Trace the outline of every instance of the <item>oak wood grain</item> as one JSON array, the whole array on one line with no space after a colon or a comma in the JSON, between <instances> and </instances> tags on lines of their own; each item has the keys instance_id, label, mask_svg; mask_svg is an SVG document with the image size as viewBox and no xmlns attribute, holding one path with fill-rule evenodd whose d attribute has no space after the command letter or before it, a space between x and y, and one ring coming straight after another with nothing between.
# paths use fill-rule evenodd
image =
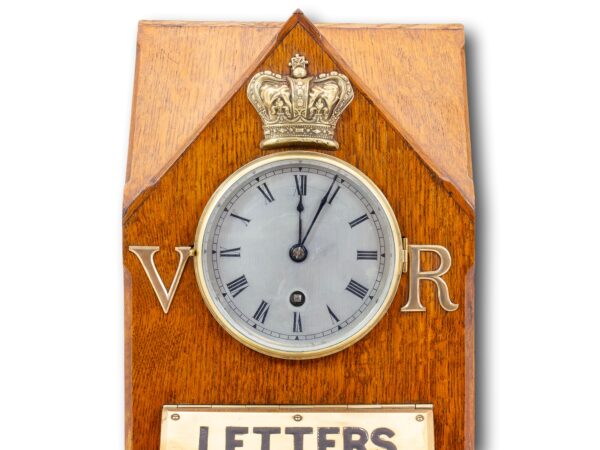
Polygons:
<instances>
[{"instance_id":1,"label":"oak wood grain","mask_svg":"<svg viewBox=\"0 0 600 450\"><path fill-rule=\"evenodd\" d=\"M467 208L473 208L475 203L472 177L464 54L464 29L459 25L432 28L416 27L366 26L340 26L322 25L317 27L325 39L361 82L365 91L386 117L437 174L450 187L455 186L465 202Z\"/></svg>"},{"instance_id":2,"label":"oak wood grain","mask_svg":"<svg viewBox=\"0 0 600 450\"><path fill-rule=\"evenodd\" d=\"M218 110L248 77L256 61L261 59L302 15L295 14L292 21L285 24L269 22L246 23L222 22L140 21L127 180L123 205L125 210L170 167ZM462 25L332 24L311 24L304 20L315 32L314 37L332 54L342 70L352 73L356 80L389 120L464 205L468 209L474 210L474 193L470 163L470 148L464 58L464 33Z\"/></svg>"},{"instance_id":3,"label":"oak wood grain","mask_svg":"<svg viewBox=\"0 0 600 450\"><path fill-rule=\"evenodd\" d=\"M156 181L190 143L190 141L214 115L247 77L255 62L274 40L281 26L268 23L206 23L196 27L193 23L141 21L138 28L137 56L130 136L130 146L124 200L124 207L128 207L138 195Z\"/></svg>"},{"instance_id":4,"label":"oak wood grain","mask_svg":"<svg viewBox=\"0 0 600 450\"><path fill-rule=\"evenodd\" d=\"M400 313L407 296L407 279L405 275L389 312L367 337L342 353L311 361L283 361L259 354L236 342L215 322L202 301L191 264L186 267L169 313L165 316L137 258L127 250L129 245L158 245L162 248L154 260L165 282L171 281L179 258L174 247L193 244L197 222L210 195L229 174L247 162L268 153L258 148L262 135L261 122L246 97L243 82L186 148L127 208L123 226L123 253L125 270L127 450L158 450L162 404L269 404L434 403L435 437L437 449L472 449L474 440L473 390L474 386L473 344L474 290L474 214L419 153L410 145L376 100L370 97L359 80L351 79L355 86L355 98L338 123L337 139L341 149L334 154L361 169L381 188L394 209L403 234L413 243L434 243L448 247L454 263L446 278L453 300L461 305L457 312L447 313L435 300L435 288L426 282L421 288L427 313ZM296 15L278 32L271 51L259 57L252 72L266 69L285 73L290 56L300 51L309 59L311 73L343 69L330 55L315 29L304 17ZM149 119L146 115L134 116L134 126L145 130ZM155 154L137 149L136 158L152 160ZM169 112L168 120L180 127L179 118ZM138 60L138 77L146 70L143 60ZM130 178L135 176L141 164L130 166ZM180 139L188 130L180 128L173 135ZM228 51L215 41L216 51ZM456 113L465 116L464 104ZM149 89L143 95L155 95Z\"/></svg>"}]
</instances>

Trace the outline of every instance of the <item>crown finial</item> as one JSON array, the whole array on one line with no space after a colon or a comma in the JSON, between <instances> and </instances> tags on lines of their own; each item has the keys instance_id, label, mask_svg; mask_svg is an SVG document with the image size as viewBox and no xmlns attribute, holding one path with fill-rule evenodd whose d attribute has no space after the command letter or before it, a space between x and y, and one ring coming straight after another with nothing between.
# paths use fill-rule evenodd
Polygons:
<instances>
[{"instance_id":1,"label":"crown finial","mask_svg":"<svg viewBox=\"0 0 600 450\"><path fill-rule=\"evenodd\" d=\"M248 84L247 95L263 122L264 138L259 146L264 149L293 146L310 147L320 147L328 149L336 149L340 147L335 138L335 128L342 113L353 99L354 95L353 89L347 77L337 72L323 73L309 77L307 69L308 62L302 54L294 54L289 63L291 77L267 71L256 73Z\"/></svg>"},{"instance_id":2,"label":"crown finial","mask_svg":"<svg viewBox=\"0 0 600 450\"><path fill-rule=\"evenodd\" d=\"M306 77L307 73L306 67L308 64L308 62L303 55L297 54L292 57L288 66L291 67L291 71L292 77L297 78L302 78Z\"/></svg>"}]
</instances>

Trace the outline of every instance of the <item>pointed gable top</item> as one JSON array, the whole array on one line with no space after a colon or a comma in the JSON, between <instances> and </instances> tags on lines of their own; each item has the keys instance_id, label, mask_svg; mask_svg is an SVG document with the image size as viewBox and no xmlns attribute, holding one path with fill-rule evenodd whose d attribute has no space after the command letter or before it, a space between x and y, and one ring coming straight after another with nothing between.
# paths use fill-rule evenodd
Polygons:
<instances>
[{"instance_id":1,"label":"pointed gable top","mask_svg":"<svg viewBox=\"0 0 600 450\"><path fill-rule=\"evenodd\" d=\"M317 41L355 85L377 106L387 119L403 136L461 205L472 215L474 207L474 193L470 162L470 147L464 61L464 33L461 25L424 26L330 24L314 25L298 10L286 23L223 23L142 21L139 26L138 45L127 178L124 197L124 211L128 209L143 192L154 184L183 152L233 94L248 80L264 59L295 26L301 25ZM219 41L220 45L214 46L209 43Z\"/></svg>"}]
</instances>

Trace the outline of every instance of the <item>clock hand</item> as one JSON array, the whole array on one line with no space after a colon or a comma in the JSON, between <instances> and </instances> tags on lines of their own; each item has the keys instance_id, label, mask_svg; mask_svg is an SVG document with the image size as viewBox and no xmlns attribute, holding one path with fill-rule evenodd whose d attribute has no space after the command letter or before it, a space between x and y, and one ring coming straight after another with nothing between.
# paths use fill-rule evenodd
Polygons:
<instances>
[{"instance_id":1,"label":"clock hand","mask_svg":"<svg viewBox=\"0 0 600 450\"><path fill-rule=\"evenodd\" d=\"M317 219L328 199L330 193L334 184L338 177L336 174L328 190L322 199L315 215L312 220L312 221L306 233L306 234L300 243L300 245L304 245L305 242Z\"/></svg>"},{"instance_id":2,"label":"clock hand","mask_svg":"<svg viewBox=\"0 0 600 450\"><path fill-rule=\"evenodd\" d=\"M302 245L302 230L303 226L302 217L302 213L304 210L303 200L306 190L306 175L302 176L295 175L296 186L296 190L299 196L299 201L296 209L298 212L298 242L292 246L289 251L289 255L293 262L299 263L303 262L308 256L308 250Z\"/></svg>"},{"instance_id":3,"label":"clock hand","mask_svg":"<svg viewBox=\"0 0 600 450\"><path fill-rule=\"evenodd\" d=\"M298 217L299 228L298 229L298 244L301 245L302 237L302 213L304 209L302 198L303 196L301 192L300 188L298 185L299 198L299 202L297 206L297 210L299 214ZM295 182L298 184L298 181Z\"/></svg>"},{"instance_id":4,"label":"clock hand","mask_svg":"<svg viewBox=\"0 0 600 450\"><path fill-rule=\"evenodd\" d=\"M297 209L299 213L298 221L299 221L298 238L298 242L300 245L302 238L302 212L304 208L302 204L302 200L301 197L297 208Z\"/></svg>"}]
</instances>

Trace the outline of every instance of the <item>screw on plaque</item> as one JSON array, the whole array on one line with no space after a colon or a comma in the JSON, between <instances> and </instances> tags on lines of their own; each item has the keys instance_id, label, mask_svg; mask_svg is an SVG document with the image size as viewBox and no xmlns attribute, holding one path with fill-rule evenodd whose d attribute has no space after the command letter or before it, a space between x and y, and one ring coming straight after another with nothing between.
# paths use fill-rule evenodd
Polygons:
<instances>
[{"instance_id":1,"label":"screw on plaque","mask_svg":"<svg viewBox=\"0 0 600 450\"><path fill-rule=\"evenodd\" d=\"M302 420L304 418L299 414L297 414L293 416L294 421L297 421L298 422Z\"/></svg>"}]
</instances>

